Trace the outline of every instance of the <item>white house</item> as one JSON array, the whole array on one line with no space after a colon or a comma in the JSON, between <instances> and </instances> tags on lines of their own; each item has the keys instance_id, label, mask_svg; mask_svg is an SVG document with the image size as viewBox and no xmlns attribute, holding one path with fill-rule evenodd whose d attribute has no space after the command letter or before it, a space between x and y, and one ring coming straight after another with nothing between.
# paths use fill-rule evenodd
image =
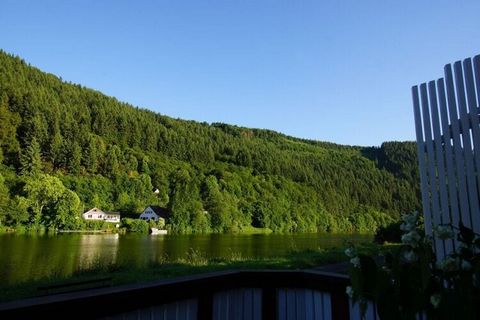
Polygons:
<instances>
[{"instance_id":1,"label":"white house","mask_svg":"<svg viewBox=\"0 0 480 320\"><path fill-rule=\"evenodd\" d=\"M152 206L154 205L147 207L140 216L140 219L147 221L153 220L156 222L160 219L167 220L169 216L169 214L168 209L157 206Z\"/></svg>"},{"instance_id":2,"label":"white house","mask_svg":"<svg viewBox=\"0 0 480 320\"><path fill-rule=\"evenodd\" d=\"M104 219L106 222L119 223L120 221L120 214L119 212L107 211Z\"/></svg>"},{"instance_id":3,"label":"white house","mask_svg":"<svg viewBox=\"0 0 480 320\"><path fill-rule=\"evenodd\" d=\"M86 220L101 220L103 221L116 223L120 222L120 213L118 212L111 212L109 211L105 212L97 208L92 208L92 209L88 211L83 214L83 218Z\"/></svg>"}]
</instances>

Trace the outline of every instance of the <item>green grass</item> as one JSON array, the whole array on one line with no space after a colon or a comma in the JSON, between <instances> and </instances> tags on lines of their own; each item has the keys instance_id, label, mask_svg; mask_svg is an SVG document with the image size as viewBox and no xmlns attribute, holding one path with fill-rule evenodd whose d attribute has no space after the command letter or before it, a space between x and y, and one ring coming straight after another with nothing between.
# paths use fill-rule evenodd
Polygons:
<instances>
[{"instance_id":1,"label":"green grass","mask_svg":"<svg viewBox=\"0 0 480 320\"><path fill-rule=\"evenodd\" d=\"M251 226L244 226L239 232L239 233L244 234L271 234L273 231L271 229L267 228L258 228Z\"/></svg>"},{"instance_id":2,"label":"green grass","mask_svg":"<svg viewBox=\"0 0 480 320\"><path fill-rule=\"evenodd\" d=\"M228 258L207 258L198 251L190 250L185 258L174 261L159 261L140 268L130 265L119 265L100 266L99 263L90 270L78 272L67 277L61 276L55 276L33 281L9 285L0 285L0 302L8 301L38 296L40 292L37 287L66 283L72 281L81 281L107 277L112 277L111 286L145 282L156 280L171 278L180 276L226 270L267 269L307 269L348 260L344 253L344 248L331 248L322 250L293 251L284 256L271 258L251 258L243 257L239 254L232 252ZM371 243L356 246L360 254L376 255L382 252L391 250L392 246L382 246Z\"/></svg>"}]
</instances>

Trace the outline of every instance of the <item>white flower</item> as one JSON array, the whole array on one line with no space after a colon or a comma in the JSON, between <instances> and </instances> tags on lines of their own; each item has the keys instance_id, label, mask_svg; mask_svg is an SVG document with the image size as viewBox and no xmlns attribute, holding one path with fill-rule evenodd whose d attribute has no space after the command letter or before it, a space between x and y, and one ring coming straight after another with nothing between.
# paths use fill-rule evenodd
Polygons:
<instances>
[{"instance_id":1,"label":"white flower","mask_svg":"<svg viewBox=\"0 0 480 320\"><path fill-rule=\"evenodd\" d=\"M402 236L401 239L402 243L415 247L417 246L421 238L417 231L410 231Z\"/></svg>"},{"instance_id":2,"label":"white flower","mask_svg":"<svg viewBox=\"0 0 480 320\"><path fill-rule=\"evenodd\" d=\"M458 247L460 250L465 249L469 249L469 247L466 243L462 242L459 242Z\"/></svg>"},{"instance_id":3,"label":"white flower","mask_svg":"<svg viewBox=\"0 0 480 320\"><path fill-rule=\"evenodd\" d=\"M356 256L356 250L352 247L350 247L345 250L345 254L350 258L352 258Z\"/></svg>"},{"instance_id":4,"label":"white flower","mask_svg":"<svg viewBox=\"0 0 480 320\"><path fill-rule=\"evenodd\" d=\"M450 256L448 256L442 261L438 261L437 264L437 268L438 268L444 271L453 271L458 269L459 261L460 260L455 259Z\"/></svg>"},{"instance_id":5,"label":"white flower","mask_svg":"<svg viewBox=\"0 0 480 320\"><path fill-rule=\"evenodd\" d=\"M415 225L410 223L402 223L400 226L400 230L407 232L411 231L415 229Z\"/></svg>"},{"instance_id":6,"label":"white flower","mask_svg":"<svg viewBox=\"0 0 480 320\"><path fill-rule=\"evenodd\" d=\"M402 216L402 220L407 224L411 225L415 225L418 219L418 212L414 212L414 213Z\"/></svg>"},{"instance_id":7,"label":"white flower","mask_svg":"<svg viewBox=\"0 0 480 320\"><path fill-rule=\"evenodd\" d=\"M433 306L435 309L438 308L439 305L441 301L441 297L440 294L435 294L430 297L430 301Z\"/></svg>"},{"instance_id":8,"label":"white flower","mask_svg":"<svg viewBox=\"0 0 480 320\"><path fill-rule=\"evenodd\" d=\"M352 287L351 286L347 286L346 289L346 294L351 298L353 298L354 291Z\"/></svg>"},{"instance_id":9,"label":"white flower","mask_svg":"<svg viewBox=\"0 0 480 320\"><path fill-rule=\"evenodd\" d=\"M461 269L467 271L471 269L472 267L471 263L465 260L462 260L461 265Z\"/></svg>"},{"instance_id":10,"label":"white flower","mask_svg":"<svg viewBox=\"0 0 480 320\"><path fill-rule=\"evenodd\" d=\"M454 233L451 227L450 226L446 226L438 225L434 230L434 232L437 237L442 240L450 239L454 237Z\"/></svg>"},{"instance_id":11,"label":"white flower","mask_svg":"<svg viewBox=\"0 0 480 320\"><path fill-rule=\"evenodd\" d=\"M360 261L359 257L355 257L351 259L350 262L355 268L359 268L360 266Z\"/></svg>"},{"instance_id":12,"label":"white flower","mask_svg":"<svg viewBox=\"0 0 480 320\"><path fill-rule=\"evenodd\" d=\"M415 253L411 250L409 251L408 251L404 253L404 257L407 262L411 262L416 261L417 257Z\"/></svg>"}]
</instances>

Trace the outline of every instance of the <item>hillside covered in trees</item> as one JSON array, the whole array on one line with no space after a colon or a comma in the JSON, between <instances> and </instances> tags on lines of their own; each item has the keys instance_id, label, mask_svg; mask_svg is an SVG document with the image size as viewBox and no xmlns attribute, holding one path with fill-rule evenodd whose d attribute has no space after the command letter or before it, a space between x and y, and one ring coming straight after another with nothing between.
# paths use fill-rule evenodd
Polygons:
<instances>
[{"instance_id":1,"label":"hillside covered in trees","mask_svg":"<svg viewBox=\"0 0 480 320\"><path fill-rule=\"evenodd\" d=\"M380 147L365 148L298 139L267 130L245 128L219 123L210 124L176 119L133 106L79 85L65 82L57 77L34 68L19 58L0 50L0 225L8 226L23 225L65 229L77 229L81 222L80 213L92 207L132 214L141 212L146 205L154 204L168 207L171 213L169 228L175 232L220 232L239 231L247 226L262 227L281 232L312 232L316 231L349 232L353 231L368 232L397 218L402 213L419 209L418 171L416 163L416 148L414 142L386 142ZM157 195L151 191L157 188L161 191Z\"/></svg>"}]
</instances>

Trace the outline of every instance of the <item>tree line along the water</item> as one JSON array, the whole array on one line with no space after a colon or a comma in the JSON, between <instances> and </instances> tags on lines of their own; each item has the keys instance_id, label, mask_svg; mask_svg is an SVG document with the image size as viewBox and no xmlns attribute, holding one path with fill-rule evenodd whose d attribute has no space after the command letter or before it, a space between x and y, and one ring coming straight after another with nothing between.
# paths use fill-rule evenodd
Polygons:
<instances>
[{"instance_id":1,"label":"tree line along the water","mask_svg":"<svg viewBox=\"0 0 480 320\"><path fill-rule=\"evenodd\" d=\"M151 204L168 207L171 213L168 227L175 232L219 232L238 231L250 226L270 229L280 232L310 232L319 231L342 232L373 232L377 227L394 221L403 213L420 209L415 142L387 142L378 147L357 147L300 139L267 130L245 128L221 123L211 124L175 119L121 102L97 91L73 84L31 66L18 57L0 51L0 225L76 229L81 224L80 213L92 207L119 211L132 217Z\"/></svg>"}]
</instances>

